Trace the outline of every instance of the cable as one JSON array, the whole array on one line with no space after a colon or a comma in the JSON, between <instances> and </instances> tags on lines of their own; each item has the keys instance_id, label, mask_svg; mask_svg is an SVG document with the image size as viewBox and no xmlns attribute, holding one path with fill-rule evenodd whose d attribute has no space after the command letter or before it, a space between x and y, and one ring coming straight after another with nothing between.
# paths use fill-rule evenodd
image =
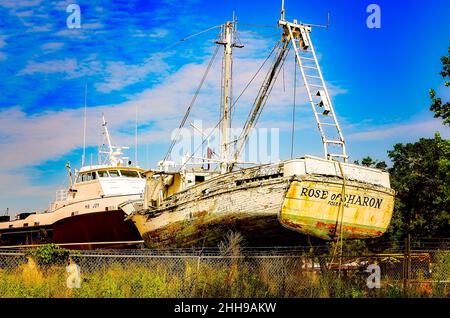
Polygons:
<instances>
[{"instance_id":1,"label":"cable","mask_svg":"<svg viewBox=\"0 0 450 318\"><path fill-rule=\"evenodd\" d=\"M190 103L180 124L175 138L173 139L168 151L167 152L163 160L163 163L167 160L170 155L173 148L178 139L181 129L184 125L189 115L196 100L205 80L214 61L218 51L219 47L218 44L209 62L204 74L198 87Z\"/></svg>"},{"instance_id":2,"label":"cable","mask_svg":"<svg viewBox=\"0 0 450 318\"><path fill-rule=\"evenodd\" d=\"M294 139L295 127L295 123L296 103L296 92L297 68L297 63L295 63L296 61L294 60L294 87L293 106L292 125L292 129L291 148L291 160L293 157ZM295 54L294 56L294 59L296 58Z\"/></svg>"},{"instance_id":3,"label":"cable","mask_svg":"<svg viewBox=\"0 0 450 318\"><path fill-rule=\"evenodd\" d=\"M191 38L196 36L207 32L213 29L222 27L222 25L218 25L214 26L199 32L188 36L184 38L179 40L178 42L183 42Z\"/></svg>"},{"instance_id":4,"label":"cable","mask_svg":"<svg viewBox=\"0 0 450 318\"><path fill-rule=\"evenodd\" d=\"M346 180L341 163L342 162L335 160L338 164L339 169L342 176L343 182L341 192L340 204L339 207L336 222L335 231L334 235L336 234L337 228L339 221L339 216L341 216L341 220L339 228L339 235L334 249L331 263L333 263L334 259L335 258L338 246L340 245L339 270L339 276L342 262L343 242L343 237L342 233L343 229L343 220L344 210L346 186ZM339 243L340 240L340 244Z\"/></svg>"},{"instance_id":5,"label":"cable","mask_svg":"<svg viewBox=\"0 0 450 318\"><path fill-rule=\"evenodd\" d=\"M230 108L233 109L235 105L251 84L253 81L257 76L265 64L269 59L277 47L280 42L280 40L278 40L275 44L273 48L267 57L263 62L257 71L250 80L236 99L232 104ZM218 128L223 119L223 115L222 115L218 122L205 139L195 150L192 154L186 161L183 165L182 169L187 163L204 144L207 139L211 136L214 130Z\"/></svg>"}]
</instances>

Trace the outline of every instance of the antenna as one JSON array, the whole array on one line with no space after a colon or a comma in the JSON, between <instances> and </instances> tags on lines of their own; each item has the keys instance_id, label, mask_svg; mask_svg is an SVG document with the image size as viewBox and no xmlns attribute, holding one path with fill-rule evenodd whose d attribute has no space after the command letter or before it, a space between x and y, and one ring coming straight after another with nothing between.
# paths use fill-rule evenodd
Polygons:
<instances>
[{"instance_id":1,"label":"antenna","mask_svg":"<svg viewBox=\"0 0 450 318\"><path fill-rule=\"evenodd\" d=\"M84 102L84 117L83 136L83 146L82 161L82 165L83 167L85 163L86 145L86 121L87 103L87 83L85 83L85 87Z\"/></svg>"},{"instance_id":2,"label":"antenna","mask_svg":"<svg viewBox=\"0 0 450 318\"><path fill-rule=\"evenodd\" d=\"M69 190L72 191L73 185L73 177L71 168L70 163L71 162L67 162L66 164L66 168L68 171L69 183L70 185Z\"/></svg>"},{"instance_id":3,"label":"antenna","mask_svg":"<svg viewBox=\"0 0 450 318\"><path fill-rule=\"evenodd\" d=\"M285 20L285 13L284 4L284 0L282 0L281 16L280 20L283 21Z\"/></svg>"},{"instance_id":4,"label":"antenna","mask_svg":"<svg viewBox=\"0 0 450 318\"><path fill-rule=\"evenodd\" d=\"M322 25L305 23L299 23L302 25L318 27L323 28L329 28L330 22L330 13L327 13L327 23L326 25ZM284 0L282 0L281 17L279 22L285 22L285 11ZM294 24L297 24L296 20L294 20Z\"/></svg>"},{"instance_id":5,"label":"antenna","mask_svg":"<svg viewBox=\"0 0 450 318\"><path fill-rule=\"evenodd\" d=\"M135 161L135 166L139 165L138 164L138 106L136 103L135 114Z\"/></svg>"}]
</instances>

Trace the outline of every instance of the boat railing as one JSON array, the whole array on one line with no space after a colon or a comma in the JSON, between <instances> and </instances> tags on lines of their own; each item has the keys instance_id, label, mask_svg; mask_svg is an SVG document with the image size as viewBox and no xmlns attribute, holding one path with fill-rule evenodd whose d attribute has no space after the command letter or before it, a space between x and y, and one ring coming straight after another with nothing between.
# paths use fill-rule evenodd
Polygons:
<instances>
[{"instance_id":1,"label":"boat railing","mask_svg":"<svg viewBox=\"0 0 450 318\"><path fill-rule=\"evenodd\" d=\"M63 201L67 199L68 195L68 190L66 189L59 189L61 190L57 190L56 193L55 197L55 201Z\"/></svg>"}]
</instances>

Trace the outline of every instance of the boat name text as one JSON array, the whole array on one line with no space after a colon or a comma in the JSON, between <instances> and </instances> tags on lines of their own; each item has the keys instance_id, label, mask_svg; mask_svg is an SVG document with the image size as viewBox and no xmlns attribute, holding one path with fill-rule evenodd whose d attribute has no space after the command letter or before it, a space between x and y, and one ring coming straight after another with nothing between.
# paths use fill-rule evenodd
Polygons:
<instances>
[{"instance_id":1,"label":"boat name text","mask_svg":"<svg viewBox=\"0 0 450 318\"><path fill-rule=\"evenodd\" d=\"M300 196L305 197L316 198L322 200L328 200L328 204L338 206L341 200L341 193L334 193L330 191L320 189L303 187ZM383 199L364 195L346 194L344 198L344 202L346 207L347 207L351 204L355 205L372 207L380 210Z\"/></svg>"}]
</instances>

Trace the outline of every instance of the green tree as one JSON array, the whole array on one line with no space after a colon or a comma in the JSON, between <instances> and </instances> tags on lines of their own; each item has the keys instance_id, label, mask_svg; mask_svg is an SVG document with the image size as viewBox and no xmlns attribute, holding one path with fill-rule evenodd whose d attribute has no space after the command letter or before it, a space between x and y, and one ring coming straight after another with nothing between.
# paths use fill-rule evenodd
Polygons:
<instances>
[{"instance_id":1,"label":"green tree","mask_svg":"<svg viewBox=\"0 0 450 318\"><path fill-rule=\"evenodd\" d=\"M393 167L389 169L392 187L397 191L393 218L388 232L391 238L398 239L403 239L408 232L414 237L450 237L450 197L449 193L450 175L450 141L442 139L437 132L433 139L422 138L415 143L401 144L396 144L388 154L393 163Z\"/></svg>"},{"instance_id":2,"label":"green tree","mask_svg":"<svg viewBox=\"0 0 450 318\"><path fill-rule=\"evenodd\" d=\"M430 110L434 112L434 118L443 118L443 123L450 126L450 104L448 101L444 103L441 98L436 96L436 93L434 89L430 89L430 97L432 101L432 105L430 106ZM442 70L440 73L445 82L444 85L449 88L450 82L448 79L450 79L450 55L446 55L441 57L442 66ZM447 52L450 53L450 45Z\"/></svg>"},{"instance_id":3,"label":"green tree","mask_svg":"<svg viewBox=\"0 0 450 318\"><path fill-rule=\"evenodd\" d=\"M384 170L387 168L387 163L386 165L385 161L380 161L372 159L370 156L366 156L368 157L363 158L360 164L358 160L354 161L355 164L366 166Z\"/></svg>"}]
</instances>

